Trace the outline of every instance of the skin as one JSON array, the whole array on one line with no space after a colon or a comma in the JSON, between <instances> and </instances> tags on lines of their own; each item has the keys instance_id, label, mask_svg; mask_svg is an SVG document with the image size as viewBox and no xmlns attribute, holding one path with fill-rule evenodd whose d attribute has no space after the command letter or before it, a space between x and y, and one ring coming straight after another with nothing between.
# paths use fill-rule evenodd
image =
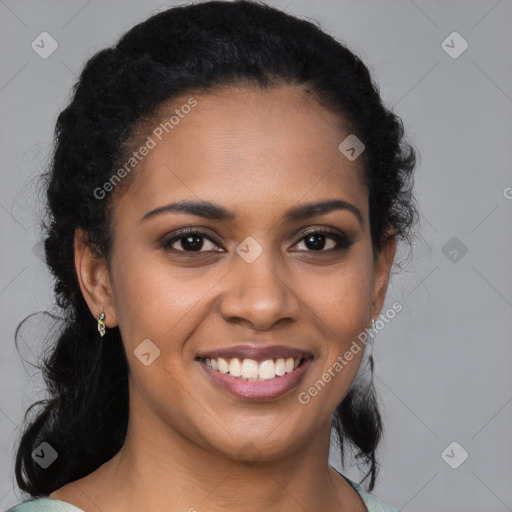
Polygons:
<instances>
[{"instance_id":1,"label":"skin","mask_svg":"<svg viewBox=\"0 0 512 512\"><path fill-rule=\"evenodd\" d=\"M363 350L305 406L296 397L320 378L380 312L384 302L397 241L391 234L375 261L370 238L368 194L361 179L360 160L350 162L337 148L346 135L338 117L321 107L310 94L299 88L283 86L265 90L231 87L213 93L193 94L198 104L141 162L127 188L115 199L113 211L114 243L109 267L88 248L83 232L77 232L75 247L76 268L82 292L95 319L105 311L107 329L119 325L130 365L130 421L125 445L116 456L89 475L50 494L87 511L165 510L169 511L204 510L287 511L312 510L361 512L367 510L357 492L328 465L331 415L346 393L361 363ZM276 400L250 401L233 397L214 385L195 359L199 352L251 342L267 345L280 344L309 350L315 357L298 388ZM141 221L148 211L182 199L211 201L233 211L237 219L228 221L211 220L172 211ZM360 209L362 224L353 212L340 209L291 223L283 221L285 212L294 206L329 199L342 199ZM163 249L158 240L188 226L208 234L201 251L189 256L179 239L173 245L174 251ZM351 246L332 252L337 240L327 238L325 247L316 250L305 244L304 233L313 229L331 228L348 236ZM253 263L247 263L235 250L248 235L254 238L264 251ZM144 339L149 339L161 350L160 356L145 367L133 352ZM166 118L190 96L160 108Z\"/></svg>"}]
</instances>

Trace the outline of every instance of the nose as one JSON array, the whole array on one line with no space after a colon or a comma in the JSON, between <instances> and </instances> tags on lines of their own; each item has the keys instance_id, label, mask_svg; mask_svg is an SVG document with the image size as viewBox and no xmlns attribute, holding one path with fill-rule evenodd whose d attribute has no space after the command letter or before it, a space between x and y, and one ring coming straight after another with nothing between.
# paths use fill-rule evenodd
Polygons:
<instances>
[{"instance_id":1,"label":"nose","mask_svg":"<svg viewBox=\"0 0 512 512\"><path fill-rule=\"evenodd\" d=\"M236 254L234 256L233 267L226 277L225 283L226 287L220 299L220 312L224 320L233 323L246 323L253 329L257 331L269 330L279 322L286 323L292 322L298 318L300 310L300 301L294 289L292 275L283 268L284 263L278 263L269 252L265 251L252 263L248 263Z\"/></svg>"}]
</instances>

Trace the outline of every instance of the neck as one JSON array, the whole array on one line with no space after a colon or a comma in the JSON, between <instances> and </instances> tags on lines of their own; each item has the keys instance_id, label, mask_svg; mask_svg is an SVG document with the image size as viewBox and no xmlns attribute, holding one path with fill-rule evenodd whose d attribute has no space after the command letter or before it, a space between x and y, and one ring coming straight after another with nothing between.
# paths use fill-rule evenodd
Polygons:
<instances>
[{"instance_id":1,"label":"neck","mask_svg":"<svg viewBox=\"0 0 512 512\"><path fill-rule=\"evenodd\" d=\"M309 439L292 451L275 460L249 462L236 460L202 446L170 428L153 413L141 414L139 410L137 414L131 414L125 443L120 452L88 477L77 483L83 494L87 496L87 507L82 506L87 512L145 510L186 511L190 512L240 510L248 512L276 512L304 510L322 510L326 512L345 510L366 511L360 497L345 480L328 465L330 438L330 424L325 424Z\"/></svg>"}]
</instances>

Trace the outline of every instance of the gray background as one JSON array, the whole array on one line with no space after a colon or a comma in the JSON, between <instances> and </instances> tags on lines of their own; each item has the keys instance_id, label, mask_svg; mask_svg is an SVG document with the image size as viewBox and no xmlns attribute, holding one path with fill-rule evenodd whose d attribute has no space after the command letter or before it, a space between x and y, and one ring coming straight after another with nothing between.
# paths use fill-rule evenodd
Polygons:
<instances>
[{"instance_id":1,"label":"gray background","mask_svg":"<svg viewBox=\"0 0 512 512\"><path fill-rule=\"evenodd\" d=\"M403 118L406 130L421 154L415 185L421 209L420 235L406 270L393 276L384 310L397 300L405 307L378 335L374 350L379 391L385 406L386 436L381 452L382 473L374 494L407 512L436 511L494 512L512 510L512 379L510 369L512 350L512 222L512 142L512 2L508 0L454 1L398 0L388 1L320 0L278 0L267 2L296 14L318 20L323 28L350 45L363 59L379 82L384 102ZM0 285L1 335L0 460L0 509L5 509L25 498L15 486L13 472L14 447L24 411L43 391L41 378L30 365L39 356L44 325L36 322L19 349L28 364L23 365L12 341L16 325L29 313L51 307L51 279L41 259L38 228L40 215L36 177L48 162L56 115L68 102L69 92L85 60L140 20L176 2L74 0L65 2L0 0L0 84L1 146L0 225L2 231ZM58 49L45 60L30 47L33 40L45 30L58 41ZM458 58L452 58L440 44L455 30L470 44ZM454 465L460 461L463 448L470 456L455 470L440 455L454 441L460 444L446 458ZM447 39L454 52L461 48L460 41ZM355 468L345 473L357 479Z\"/></svg>"}]
</instances>

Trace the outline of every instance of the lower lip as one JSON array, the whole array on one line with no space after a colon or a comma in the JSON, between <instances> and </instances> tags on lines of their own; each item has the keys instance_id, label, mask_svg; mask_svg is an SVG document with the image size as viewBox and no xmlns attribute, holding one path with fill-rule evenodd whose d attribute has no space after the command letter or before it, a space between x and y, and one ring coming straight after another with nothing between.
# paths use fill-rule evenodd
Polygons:
<instances>
[{"instance_id":1,"label":"lower lip","mask_svg":"<svg viewBox=\"0 0 512 512\"><path fill-rule=\"evenodd\" d=\"M201 361L198 361L203 369L213 380L217 384L226 391L235 397L247 400L272 400L283 396L298 386L312 360L307 358L303 363L292 372L286 374L280 377L263 381L246 381L218 371L213 369Z\"/></svg>"}]
</instances>

